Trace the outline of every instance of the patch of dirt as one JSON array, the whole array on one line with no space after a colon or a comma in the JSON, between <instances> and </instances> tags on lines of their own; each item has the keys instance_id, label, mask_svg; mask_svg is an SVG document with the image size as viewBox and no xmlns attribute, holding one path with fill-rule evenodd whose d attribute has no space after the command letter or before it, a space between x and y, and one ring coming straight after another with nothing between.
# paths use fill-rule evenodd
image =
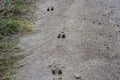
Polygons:
<instances>
[{"instance_id":1,"label":"patch of dirt","mask_svg":"<svg viewBox=\"0 0 120 80\"><path fill-rule=\"evenodd\" d=\"M28 54L30 55L26 57L18 62L19 65L24 65L18 69L17 68L17 72L15 76L15 80L120 80L120 26L119 28L120 22L120 13L119 15L120 7L120 0L38 0L37 5L38 5L38 9L35 13L36 19L32 34L21 37L20 44L20 45L24 47L25 50L17 54Z\"/></svg>"}]
</instances>

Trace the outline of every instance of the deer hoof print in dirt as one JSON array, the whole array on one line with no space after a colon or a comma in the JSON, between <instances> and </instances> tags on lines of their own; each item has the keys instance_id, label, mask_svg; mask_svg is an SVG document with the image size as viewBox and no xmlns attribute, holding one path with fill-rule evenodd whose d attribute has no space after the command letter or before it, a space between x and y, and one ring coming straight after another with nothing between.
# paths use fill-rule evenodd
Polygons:
<instances>
[{"instance_id":1,"label":"deer hoof print in dirt","mask_svg":"<svg viewBox=\"0 0 120 80\"><path fill-rule=\"evenodd\" d=\"M54 11L54 7L49 7L51 8L47 8L48 13L50 11Z\"/></svg>"},{"instance_id":2,"label":"deer hoof print in dirt","mask_svg":"<svg viewBox=\"0 0 120 80\"><path fill-rule=\"evenodd\" d=\"M63 32L62 32L56 36L58 37L56 38L61 39L65 39L66 38L66 34Z\"/></svg>"},{"instance_id":3,"label":"deer hoof print in dirt","mask_svg":"<svg viewBox=\"0 0 120 80\"><path fill-rule=\"evenodd\" d=\"M63 73L61 68L57 66L52 66L51 68L51 72L54 77L53 80L62 80L63 79L62 76Z\"/></svg>"}]
</instances>

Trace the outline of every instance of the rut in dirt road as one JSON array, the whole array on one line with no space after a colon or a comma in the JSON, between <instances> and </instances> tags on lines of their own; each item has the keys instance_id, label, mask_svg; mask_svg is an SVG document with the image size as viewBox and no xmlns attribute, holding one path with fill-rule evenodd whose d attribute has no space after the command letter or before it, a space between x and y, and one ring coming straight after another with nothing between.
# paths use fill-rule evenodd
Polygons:
<instances>
[{"instance_id":1,"label":"rut in dirt road","mask_svg":"<svg viewBox=\"0 0 120 80\"><path fill-rule=\"evenodd\" d=\"M19 53L20 54L29 55L17 63L22 67L18 68L15 76L15 80L120 80L120 0L39 0L37 1L38 9L34 14L37 18L36 19L35 25L33 29L33 33L32 34L21 37L20 45L24 47L24 50Z\"/></svg>"}]
</instances>

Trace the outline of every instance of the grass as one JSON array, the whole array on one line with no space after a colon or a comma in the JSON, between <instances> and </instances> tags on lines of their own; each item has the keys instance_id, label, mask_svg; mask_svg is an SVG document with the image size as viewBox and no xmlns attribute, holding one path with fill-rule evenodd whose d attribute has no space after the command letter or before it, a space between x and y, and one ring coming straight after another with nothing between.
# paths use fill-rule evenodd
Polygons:
<instances>
[{"instance_id":1,"label":"grass","mask_svg":"<svg viewBox=\"0 0 120 80\"><path fill-rule=\"evenodd\" d=\"M28 22L24 20L15 19L9 18L6 19L2 21L1 20L0 26L1 24L0 30L0 34L6 36L14 35L19 33L25 30L31 31L32 29L32 24L31 24Z\"/></svg>"},{"instance_id":2,"label":"grass","mask_svg":"<svg viewBox=\"0 0 120 80\"><path fill-rule=\"evenodd\" d=\"M29 9L30 11L31 4L30 6L31 2L32 1L26 0L6 0L6 4L8 4L1 10L0 14L2 14L2 18L0 20L0 80L13 80L13 76L15 73L15 67L14 65L16 61L21 57L17 56L13 56L13 53L18 52L22 49L17 45L17 44L19 40L19 34L23 34L25 32L31 31L32 29L32 25L28 20L24 18L22 20L21 15L22 14L20 13L25 12L25 8L27 12ZM11 6L13 6L13 8L9 10L9 9L7 8Z\"/></svg>"},{"instance_id":3,"label":"grass","mask_svg":"<svg viewBox=\"0 0 120 80\"><path fill-rule=\"evenodd\" d=\"M13 9L13 13L18 14L20 12L21 8L22 7L20 2L16 2L16 4L15 4Z\"/></svg>"},{"instance_id":4,"label":"grass","mask_svg":"<svg viewBox=\"0 0 120 80\"><path fill-rule=\"evenodd\" d=\"M2 35L9 36L10 35L19 33L21 30L20 24L18 20L14 20L14 19L9 18L7 19L6 19L0 22L2 23L0 25L1 25L0 30L0 34Z\"/></svg>"},{"instance_id":5,"label":"grass","mask_svg":"<svg viewBox=\"0 0 120 80\"><path fill-rule=\"evenodd\" d=\"M2 76L1 74L1 80L12 80L12 77L15 72L14 67L14 65L13 67L15 60L16 62L16 58L14 57L9 57L9 58L1 60L0 65L2 66L0 68Z\"/></svg>"}]
</instances>

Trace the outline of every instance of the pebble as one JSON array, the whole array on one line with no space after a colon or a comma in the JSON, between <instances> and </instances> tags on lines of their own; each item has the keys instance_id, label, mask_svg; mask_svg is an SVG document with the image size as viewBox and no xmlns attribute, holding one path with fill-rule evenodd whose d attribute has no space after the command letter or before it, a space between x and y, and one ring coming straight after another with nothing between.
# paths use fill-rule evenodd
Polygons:
<instances>
[{"instance_id":1,"label":"pebble","mask_svg":"<svg viewBox=\"0 0 120 80\"><path fill-rule=\"evenodd\" d=\"M81 77L79 74L75 74L74 76L76 79L80 79Z\"/></svg>"}]
</instances>

